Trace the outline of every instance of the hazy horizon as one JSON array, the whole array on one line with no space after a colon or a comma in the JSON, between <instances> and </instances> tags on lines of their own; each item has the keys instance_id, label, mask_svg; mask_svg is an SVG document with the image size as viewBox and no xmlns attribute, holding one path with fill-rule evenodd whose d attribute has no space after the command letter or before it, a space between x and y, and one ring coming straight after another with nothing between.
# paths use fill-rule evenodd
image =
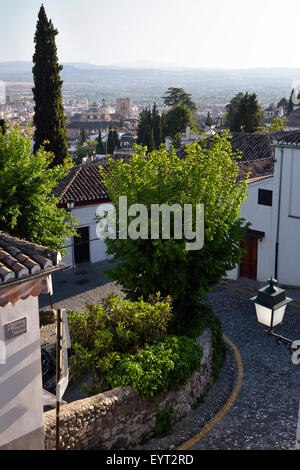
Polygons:
<instances>
[{"instance_id":1,"label":"hazy horizon","mask_svg":"<svg viewBox=\"0 0 300 470\"><path fill-rule=\"evenodd\" d=\"M56 39L59 61L65 63L82 63L107 67L122 66L138 67L153 63L164 68L235 70L281 68L300 68L300 60L298 56L298 39L297 28L292 28L291 21L300 14L300 3L293 0L288 0L283 4L277 0L253 0L251 4L235 0L215 0L214 4L201 0L188 0L184 2L177 0L154 0L150 3L145 0L111 0L107 2L96 0L87 0L83 3L79 0L43 0L46 12L59 33ZM31 62L34 49L33 41L39 8L42 2L38 0L12 0L8 3L0 0L1 10L1 17L6 19L0 30L1 43L6 45L0 51L0 62Z\"/></svg>"}]
</instances>

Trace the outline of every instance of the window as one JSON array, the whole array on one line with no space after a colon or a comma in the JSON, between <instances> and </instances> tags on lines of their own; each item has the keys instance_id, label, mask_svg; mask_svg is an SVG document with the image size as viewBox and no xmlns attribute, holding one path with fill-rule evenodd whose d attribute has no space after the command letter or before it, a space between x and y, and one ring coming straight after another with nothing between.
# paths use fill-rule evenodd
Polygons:
<instances>
[{"instance_id":1,"label":"window","mask_svg":"<svg viewBox=\"0 0 300 470\"><path fill-rule=\"evenodd\" d=\"M271 190L259 189L258 192L258 204L263 205L272 206L272 192Z\"/></svg>"}]
</instances>

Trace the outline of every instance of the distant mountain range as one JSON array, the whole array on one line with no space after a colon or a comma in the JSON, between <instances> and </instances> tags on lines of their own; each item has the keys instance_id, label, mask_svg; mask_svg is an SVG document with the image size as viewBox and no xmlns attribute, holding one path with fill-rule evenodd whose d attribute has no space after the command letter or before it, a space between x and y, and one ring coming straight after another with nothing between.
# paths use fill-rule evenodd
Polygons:
<instances>
[{"instance_id":1,"label":"distant mountain range","mask_svg":"<svg viewBox=\"0 0 300 470\"><path fill-rule=\"evenodd\" d=\"M99 89L125 93L129 96L137 90L145 96L161 96L169 86L181 87L192 94L195 100L209 99L218 102L226 101L236 93L240 91L256 92L260 100L267 103L290 94L293 80L300 80L300 69L282 68L259 68L234 70L198 68L186 68L157 63L137 62L108 66L104 66L85 63L65 63L61 75L65 84L88 84ZM0 62L0 80L8 82L32 82L32 62Z\"/></svg>"}]
</instances>

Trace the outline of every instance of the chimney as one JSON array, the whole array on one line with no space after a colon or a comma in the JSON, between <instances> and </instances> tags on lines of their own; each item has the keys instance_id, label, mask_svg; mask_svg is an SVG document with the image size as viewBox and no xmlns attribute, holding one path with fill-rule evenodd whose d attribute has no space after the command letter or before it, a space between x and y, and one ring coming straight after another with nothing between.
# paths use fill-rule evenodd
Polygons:
<instances>
[{"instance_id":1,"label":"chimney","mask_svg":"<svg viewBox=\"0 0 300 470\"><path fill-rule=\"evenodd\" d=\"M165 136L165 142L166 150L169 151L171 146L171 137L167 136L166 138Z\"/></svg>"}]
</instances>

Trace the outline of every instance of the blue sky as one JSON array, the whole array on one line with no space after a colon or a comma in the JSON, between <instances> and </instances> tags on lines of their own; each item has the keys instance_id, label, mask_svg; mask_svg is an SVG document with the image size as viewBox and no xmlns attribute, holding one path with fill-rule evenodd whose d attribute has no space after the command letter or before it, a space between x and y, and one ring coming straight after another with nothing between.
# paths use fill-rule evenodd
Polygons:
<instances>
[{"instance_id":1,"label":"blue sky","mask_svg":"<svg viewBox=\"0 0 300 470\"><path fill-rule=\"evenodd\" d=\"M209 0L44 0L45 10L58 30L57 43L60 62L86 62L103 65L107 65L141 61L159 62L194 67L231 68L272 67L300 67L300 63L298 19L300 15L300 4L299 0ZM41 0L0 0L0 38L1 44L0 61L31 60L33 53L33 39L38 12L41 4Z\"/></svg>"}]
</instances>

